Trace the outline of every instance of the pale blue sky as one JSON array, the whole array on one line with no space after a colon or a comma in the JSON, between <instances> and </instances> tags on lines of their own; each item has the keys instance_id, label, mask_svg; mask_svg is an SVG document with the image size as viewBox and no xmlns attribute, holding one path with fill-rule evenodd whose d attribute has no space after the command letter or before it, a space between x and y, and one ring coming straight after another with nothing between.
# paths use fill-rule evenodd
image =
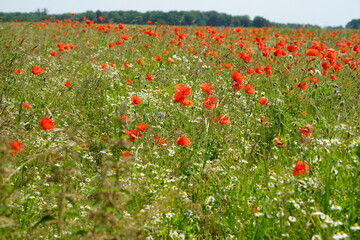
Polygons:
<instances>
[{"instance_id":1,"label":"pale blue sky","mask_svg":"<svg viewBox=\"0 0 360 240\"><path fill-rule=\"evenodd\" d=\"M360 19L360 0L199 0L107 0L96 0L98 1L89 0L85 1L79 0L0 0L0 12L33 12L38 8L47 8L49 14L60 13L68 13L72 12L77 13L84 12L88 10L96 11L97 10L107 11L118 10L134 10L144 12L154 10L166 11L177 10L190 10L209 11L213 10L232 15L248 15L252 19L256 16L261 16L273 22L286 23L316 24L323 27L328 26L337 26L341 25L345 26L351 19Z\"/></svg>"}]
</instances>

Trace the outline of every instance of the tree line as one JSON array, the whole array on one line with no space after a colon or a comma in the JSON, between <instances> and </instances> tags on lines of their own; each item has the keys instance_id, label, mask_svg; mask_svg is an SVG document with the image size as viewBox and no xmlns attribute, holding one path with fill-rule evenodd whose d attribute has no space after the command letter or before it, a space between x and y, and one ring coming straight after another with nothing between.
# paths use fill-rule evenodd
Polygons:
<instances>
[{"instance_id":1,"label":"tree line","mask_svg":"<svg viewBox=\"0 0 360 240\"><path fill-rule=\"evenodd\" d=\"M149 11L144 13L136 11L98 11L87 11L83 13L73 14L69 13L59 14L51 14L52 18L61 20L66 19L71 19L74 21L83 21L85 18L96 23L102 23L106 22L130 24L143 24L149 21L155 24L182 25L213 26L247 27L267 27L269 26L297 28L303 27L312 28L321 28L317 25L289 23L278 23L272 22L260 16L256 16L253 20L248 15L238 16L234 16L224 13L219 13L215 11L208 11L204 12L198 11L171 11L167 12L157 11ZM28 13L19 13L21 12L8 13L0 12L0 22L22 21L23 22L35 22L42 21L49 18L47 9L37 9L37 11ZM360 19L356 20L353 20L346 25L346 28L360 28ZM336 28L344 28L341 26L337 26Z\"/></svg>"}]
</instances>

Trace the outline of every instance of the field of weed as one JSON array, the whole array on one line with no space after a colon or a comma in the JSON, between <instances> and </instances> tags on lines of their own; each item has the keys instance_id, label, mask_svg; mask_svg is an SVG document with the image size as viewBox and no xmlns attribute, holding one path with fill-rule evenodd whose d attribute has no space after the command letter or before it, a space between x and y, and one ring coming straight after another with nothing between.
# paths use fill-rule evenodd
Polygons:
<instances>
[{"instance_id":1,"label":"field of weed","mask_svg":"<svg viewBox=\"0 0 360 240\"><path fill-rule=\"evenodd\" d=\"M360 239L360 174L359 170L360 152L360 35L356 30L327 30L262 28L254 29L219 27L177 27L162 25L135 26L120 24L96 24L90 21L76 22L67 19L38 23L0 23L0 239L330 239Z\"/></svg>"}]
</instances>

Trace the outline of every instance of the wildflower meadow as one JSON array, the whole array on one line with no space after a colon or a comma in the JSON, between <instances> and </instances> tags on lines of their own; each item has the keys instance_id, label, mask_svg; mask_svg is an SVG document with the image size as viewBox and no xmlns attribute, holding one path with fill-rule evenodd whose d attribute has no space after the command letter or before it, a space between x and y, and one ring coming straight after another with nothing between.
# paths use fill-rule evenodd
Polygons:
<instances>
[{"instance_id":1,"label":"wildflower meadow","mask_svg":"<svg viewBox=\"0 0 360 240\"><path fill-rule=\"evenodd\" d=\"M85 18L81 21L48 19L38 23L0 23L0 239L277 239L360 239L360 144L360 36L358 30L295 29L270 27L257 28L155 25L150 20L142 25L128 25L120 23L95 23Z\"/></svg>"}]
</instances>

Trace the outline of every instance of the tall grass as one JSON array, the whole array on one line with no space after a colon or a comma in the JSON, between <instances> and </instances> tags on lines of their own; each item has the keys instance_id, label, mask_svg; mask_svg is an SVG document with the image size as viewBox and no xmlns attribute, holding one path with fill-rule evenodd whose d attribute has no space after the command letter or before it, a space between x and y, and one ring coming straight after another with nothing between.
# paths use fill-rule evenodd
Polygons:
<instances>
[{"instance_id":1,"label":"tall grass","mask_svg":"<svg viewBox=\"0 0 360 240\"><path fill-rule=\"evenodd\" d=\"M359 97L360 93L358 32L346 30L279 29L275 28L245 29L199 27L143 26L126 26L125 30L113 25L70 22L66 20L50 23L0 23L0 48L0 163L0 236L4 239L322 239L359 239L359 164L360 152ZM184 106L173 99L175 84L185 84L193 90L186 98L193 101L193 106ZM198 85L202 83L212 83L215 93L210 94L218 99L218 105L209 111L203 103L206 94ZM255 88L255 94L248 94L243 90L235 91L231 85L234 81L231 77L233 71L237 71L244 76L243 85L250 84ZM148 128L132 142L125 130L136 130L139 123L147 124ZM309 170L293 176L294 166L298 160L308 164ZM46 130L38 123L45 117L51 118L56 128ZM214 120L221 114L229 118L230 124L224 125ZM180 145L175 142L183 135L190 139L191 145ZM313 127L308 136L300 132L308 123ZM40 66L45 71L37 75L32 73L33 66ZM132 105L131 96L140 97L142 104ZM23 145L17 150L10 144L19 140ZM314 56L308 55L307 50L313 48L320 52ZM242 60L240 52L251 56L251 61ZM250 73L249 68L260 68L264 73ZM72 45L61 52L59 42ZM305 80L308 88L301 90L298 83ZM167 144L154 140L154 136L161 136ZM268 99L266 106L259 103L260 97ZM283 50L285 55L275 56L275 50ZM323 61L332 66L326 71L322 66ZM271 66L272 74L264 72L265 66ZM297 46L294 52L288 51L287 46ZM146 74L151 74L153 79L148 82ZM57 52L57 57L49 55L51 51ZM15 69L20 69L22 74L13 73ZM269 51L269 57L263 56L264 51ZM32 108L24 108L23 103L29 104ZM231 64L232 68L226 68L225 63ZM320 80L312 84L313 78Z\"/></svg>"}]
</instances>

